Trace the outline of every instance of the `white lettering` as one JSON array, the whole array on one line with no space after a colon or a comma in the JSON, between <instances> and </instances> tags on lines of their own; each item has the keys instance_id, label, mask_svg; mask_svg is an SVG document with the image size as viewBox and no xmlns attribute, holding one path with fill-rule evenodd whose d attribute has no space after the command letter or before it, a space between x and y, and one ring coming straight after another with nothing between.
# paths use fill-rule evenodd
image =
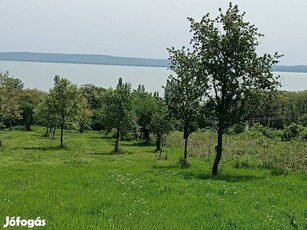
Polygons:
<instances>
[{"instance_id":1,"label":"white lettering","mask_svg":"<svg viewBox=\"0 0 307 230\"><path fill-rule=\"evenodd\" d=\"M21 226L30 228L37 227L46 226L46 220L39 217L38 217L35 219L22 219L22 218L18 216L15 220L15 217L10 217L8 216L7 215L5 224L3 226L4 228L17 226Z\"/></svg>"}]
</instances>

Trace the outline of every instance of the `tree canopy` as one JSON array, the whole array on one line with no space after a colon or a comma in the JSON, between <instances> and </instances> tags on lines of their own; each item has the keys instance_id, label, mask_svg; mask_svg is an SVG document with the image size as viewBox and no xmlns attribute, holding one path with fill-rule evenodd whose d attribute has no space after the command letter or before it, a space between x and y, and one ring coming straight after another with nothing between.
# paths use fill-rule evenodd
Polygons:
<instances>
[{"instance_id":1,"label":"tree canopy","mask_svg":"<svg viewBox=\"0 0 307 230\"><path fill-rule=\"evenodd\" d=\"M102 121L106 129L109 131L114 128L116 131L116 139L115 143L114 152L120 152L119 146L120 136L122 136L127 132L128 132L136 127L136 118L133 109L131 90L131 84L122 82L122 78L119 78L119 81L115 90L110 89L104 94L103 98L104 102L104 106L102 109Z\"/></svg>"},{"instance_id":2,"label":"tree canopy","mask_svg":"<svg viewBox=\"0 0 307 230\"><path fill-rule=\"evenodd\" d=\"M220 8L220 15L212 20L208 13L198 22L190 18L192 37L191 41L192 51L184 53L183 51L171 51L175 55L171 56L171 60L176 60L172 64L176 66L175 71L179 72L178 77L188 75L196 75L196 85L202 86L206 113L205 117L214 125L217 130L218 134L216 150L216 157L212 169L212 175L218 174L218 166L222 156L223 135L226 129L233 125L246 120L253 116L260 108L263 101L277 89L278 81L273 75L271 71L273 65L277 63L280 56L276 52L274 55L266 54L260 57L257 53L257 47L259 44L259 39L263 36L254 25L244 21L244 17L245 13L241 14L237 6L230 3L228 10L224 14ZM179 103L175 103L178 109L180 104L187 104L184 98L179 98L186 93L181 90L177 97ZM180 84L174 81L172 89L178 87ZM190 95L194 89L184 87ZM186 66L180 65L183 61L181 60L185 60ZM181 107L187 109L189 106ZM192 111L197 111L197 107ZM191 80L186 81L190 84Z\"/></svg>"},{"instance_id":3,"label":"tree canopy","mask_svg":"<svg viewBox=\"0 0 307 230\"><path fill-rule=\"evenodd\" d=\"M78 116L81 110L81 103L80 105L81 98L81 94L76 85L73 84L68 80L64 78L60 78L60 76L55 76L54 82L54 86L49 92L47 101L48 109L48 113L55 115L59 124L61 129L60 146L63 147L63 132L65 125L69 122L78 121Z\"/></svg>"}]
</instances>

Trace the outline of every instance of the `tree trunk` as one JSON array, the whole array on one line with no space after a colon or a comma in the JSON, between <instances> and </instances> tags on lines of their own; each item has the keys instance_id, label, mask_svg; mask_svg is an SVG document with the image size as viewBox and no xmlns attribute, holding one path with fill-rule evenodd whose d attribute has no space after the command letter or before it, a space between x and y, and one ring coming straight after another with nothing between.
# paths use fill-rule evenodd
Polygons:
<instances>
[{"instance_id":1,"label":"tree trunk","mask_svg":"<svg viewBox=\"0 0 307 230\"><path fill-rule=\"evenodd\" d=\"M140 143L143 139L143 134L142 130L140 130L139 139Z\"/></svg>"},{"instance_id":2,"label":"tree trunk","mask_svg":"<svg viewBox=\"0 0 307 230\"><path fill-rule=\"evenodd\" d=\"M60 143L60 147L63 147L63 139L64 125L64 116L62 116L61 119L61 132Z\"/></svg>"},{"instance_id":3,"label":"tree trunk","mask_svg":"<svg viewBox=\"0 0 307 230\"><path fill-rule=\"evenodd\" d=\"M188 135L185 135L185 139L184 154L184 160L186 164L187 162L187 153L188 139Z\"/></svg>"},{"instance_id":4,"label":"tree trunk","mask_svg":"<svg viewBox=\"0 0 307 230\"><path fill-rule=\"evenodd\" d=\"M24 127L25 131L31 131L31 127L33 119L32 113L31 115L27 116L25 120L25 124Z\"/></svg>"},{"instance_id":5,"label":"tree trunk","mask_svg":"<svg viewBox=\"0 0 307 230\"><path fill-rule=\"evenodd\" d=\"M10 119L9 124L9 131L12 131L12 121Z\"/></svg>"},{"instance_id":6,"label":"tree trunk","mask_svg":"<svg viewBox=\"0 0 307 230\"><path fill-rule=\"evenodd\" d=\"M161 134L159 133L157 134L156 145L156 152L159 151L161 151Z\"/></svg>"},{"instance_id":7,"label":"tree trunk","mask_svg":"<svg viewBox=\"0 0 307 230\"><path fill-rule=\"evenodd\" d=\"M55 136L57 127L56 125L53 129L53 137L52 137L54 140Z\"/></svg>"},{"instance_id":8,"label":"tree trunk","mask_svg":"<svg viewBox=\"0 0 307 230\"><path fill-rule=\"evenodd\" d=\"M218 129L218 135L217 140L218 142L216 148L216 155L212 169L212 175L216 176L218 173L218 166L220 162L222 156L223 144L222 145L223 139L223 134L224 130L220 127Z\"/></svg>"},{"instance_id":9,"label":"tree trunk","mask_svg":"<svg viewBox=\"0 0 307 230\"><path fill-rule=\"evenodd\" d=\"M115 153L119 152L119 144L120 130L121 129L117 128L116 136L116 140L115 145L114 152L117 152Z\"/></svg>"},{"instance_id":10,"label":"tree trunk","mask_svg":"<svg viewBox=\"0 0 307 230\"><path fill-rule=\"evenodd\" d=\"M184 126L184 133L183 137L185 141L184 146L184 157L183 161L184 159L184 164L187 164L187 153L188 155L187 151L188 141L189 134L187 126L187 124L185 128Z\"/></svg>"},{"instance_id":11,"label":"tree trunk","mask_svg":"<svg viewBox=\"0 0 307 230\"><path fill-rule=\"evenodd\" d=\"M27 122L26 122L24 127L25 131L31 131L31 124Z\"/></svg>"},{"instance_id":12,"label":"tree trunk","mask_svg":"<svg viewBox=\"0 0 307 230\"><path fill-rule=\"evenodd\" d=\"M80 130L79 128L80 133L82 133L83 135L84 131L84 123L82 121L80 124Z\"/></svg>"},{"instance_id":13,"label":"tree trunk","mask_svg":"<svg viewBox=\"0 0 307 230\"><path fill-rule=\"evenodd\" d=\"M143 137L145 141L145 144L148 144L149 142L149 130L145 129L143 129Z\"/></svg>"},{"instance_id":14,"label":"tree trunk","mask_svg":"<svg viewBox=\"0 0 307 230\"><path fill-rule=\"evenodd\" d=\"M49 129L47 125L46 130L44 136L45 137L47 137L49 133Z\"/></svg>"}]
</instances>

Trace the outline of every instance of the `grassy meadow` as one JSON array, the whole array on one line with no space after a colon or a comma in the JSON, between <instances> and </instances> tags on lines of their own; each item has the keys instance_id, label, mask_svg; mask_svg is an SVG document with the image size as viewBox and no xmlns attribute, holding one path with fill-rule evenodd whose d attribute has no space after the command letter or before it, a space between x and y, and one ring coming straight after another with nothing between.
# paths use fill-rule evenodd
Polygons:
<instances>
[{"instance_id":1,"label":"grassy meadow","mask_svg":"<svg viewBox=\"0 0 307 230\"><path fill-rule=\"evenodd\" d=\"M224 160L221 165L221 174L215 178L209 174L214 155L215 135L209 132L199 132L192 135L190 142L190 167L182 168L178 163L183 151L181 147L183 143L182 134L175 132L168 136L161 159L157 159L154 143L148 146L132 141L121 141L121 154L113 154L114 139L99 132L90 131L83 134L71 132L65 134L65 148L59 148L59 138L54 139L43 137L44 129L36 126L31 132L17 130L0 132L4 143L0 150L0 227L4 225L6 216L19 216L25 219L34 219L39 217L46 220L46 229L307 229L307 186L306 161L306 144L302 141L284 143L248 133L226 137Z\"/></svg>"}]
</instances>

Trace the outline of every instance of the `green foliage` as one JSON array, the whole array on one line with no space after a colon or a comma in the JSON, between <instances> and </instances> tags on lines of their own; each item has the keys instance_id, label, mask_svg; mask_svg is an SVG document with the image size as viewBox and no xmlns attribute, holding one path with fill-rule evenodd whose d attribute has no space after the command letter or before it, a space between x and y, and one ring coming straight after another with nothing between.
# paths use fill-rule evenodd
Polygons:
<instances>
[{"instance_id":1,"label":"green foliage","mask_svg":"<svg viewBox=\"0 0 307 230\"><path fill-rule=\"evenodd\" d=\"M149 126L155 113L160 109L159 106L157 99L152 96L152 94L145 91L145 87L140 86L137 88L139 89L134 91L132 97L133 105L136 117L137 117L137 123L140 128L141 134L140 139L146 140L144 141L147 145L149 142L149 136L152 132Z\"/></svg>"},{"instance_id":2,"label":"green foliage","mask_svg":"<svg viewBox=\"0 0 307 230\"><path fill-rule=\"evenodd\" d=\"M158 97L155 98L155 99L158 106L156 111L153 113L149 126L150 131L156 136L156 151L160 153L159 158L163 157L161 156L164 143L167 136L170 132L170 131L174 129L174 122L170 116L167 107L165 103L165 101Z\"/></svg>"},{"instance_id":3,"label":"green foliage","mask_svg":"<svg viewBox=\"0 0 307 230\"><path fill-rule=\"evenodd\" d=\"M279 55L266 55L258 57L256 49L259 43L258 41L263 35L257 32L257 28L249 23L244 21L244 14L240 14L238 7L231 5L225 14L220 11L220 16L215 19L210 19L209 15L205 15L199 23L190 18L191 25L191 29L194 35L192 39L193 46L197 55L201 57L202 63L200 69L201 73L199 79L204 84L209 86L209 90L205 91L205 94L208 98L208 106L212 109L211 118L216 121L217 126L223 129L249 118L258 110L262 100L268 96L268 93L276 89L278 83L271 71L271 67L278 62Z\"/></svg>"},{"instance_id":4,"label":"green foliage","mask_svg":"<svg viewBox=\"0 0 307 230\"><path fill-rule=\"evenodd\" d=\"M83 100L81 94L76 85L73 84L68 80L64 78L60 78L59 76L55 76L54 82L54 86L49 92L47 100L47 112L55 116L60 126L61 130L60 146L63 147L63 131L65 127L68 123L72 123L80 119L80 113L81 109L86 109L86 100Z\"/></svg>"},{"instance_id":5,"label":"green foliage","mask_svg":"<svg viewBox=\"0 0 307 230\"><path fill-rule=\"evenodd\" d=\"M20 99L19 100L21 112L22 121L24 126L24 130L29 131L31 130L31 126L33 123L37 123L35 120L35 112L38 105L42 102L44 94L43 92L35 89L25 89L21 91Z\"/></svg>"},{"instance_id":6,"label":"green foliage","mask_svg":"<svg viewBox=\"0 0 307 230\"><path fill-rule=\"evenodd\" d=\"M305 127L307 127L307 113L304 113L300 118L300 123Z\"/></svg>"},{"instance_id":7,"label":"green foliage","mask_svg":"<svg viewBox=\"0 0 307 230\"><path fill-rule=\"evenodd\" d=\"M205 15L198 23L190 17L191 29L193 36L191 42L193 49L193 56L199 57L194 61L194 70L197 74L199 84L204 86L204 95L207 100L205 106L206 116L216 127L218 131L217 152L216 158L211 172L216 175L218 169L218 165L222 157L223 133L231 126L251 118L259 109L263 103L276 89L278 82L271 71L272 66L277 63L280 56L276 53L273 55L264 54L263 56L258 56L256 49L259 44L259 40L263 35L258 32L256 27L248 22L244 22L244 13L240 14L238 6L234 6L230 3L228 10L224 14L220 8L220 15L214 19L210 19L209 14Z\"/></svg>"},{"instance_id":8,"label":"green foliage","mask_svg":"<svg viewBox=\"0 0 307 230\"><path fill-rule=\"evenodd\" d=\"M232 135L239 134L245 131L247 127L246 126L248 125L244 122L240 122L242 123L238 123L230 127L226 130L226 133Z\"/></svg>"},{"instance_id":9,"label":"green foliage","mask_svg":"<svg viewBox=\"0 0 307 230\"><path fill-rule=\"evenodd\" d=\"M116 129L116 140L114 150L115 152L119 152L119 145L120 135L123 137L132 131L136 132L135 131L137 127L135 114L133 110L132 98L131 91L131 84L126 83L124 84L122 83L122 79L120 78L116 89L110 89L103 95L104 104L101 115L102 115L102 122L104 126L110 132L112 128Z\"/></svg>"},{"instance_id":10,"label":"green foliage","mask_svg":"<svg viewBox=\"0 0 307 230\"><path fill-rule=\"evenodd\" d=\"M281 136L281 140L284 141L290 141L296 138L300 137L301 133L304 131L304 127L302 125L298 125L298 124L293 123L287 127L283 130L283 132Z\"/></svg>"},{"instance_id":11,"label":"green foliage","mask_svg":"<svg viewBox=\"0 0 307 230\"><path fill-rule=\"evenodd\" d=\"M88 105L90 109L98 109L102 107L102 94L107 90L101 87L98 87L94 85L90 84L85 84L80 87L80 90L83 96L87 99Z\"/></svg>"},{"instance_id":12,"label":"green foliage","mask_svg":"<svg viewBox=\"0 0 307 230\"><path fill-rule=\"evenodd\" d=\"M2 87L6 87L12 89L18 89L20 90L24 88L24 85L20 79L16 78L10 76L8 71L0 73L0 84Z\"/></svg>"},{"instance_id":13,"label":"green foliage","mask_svg":"<svg viewBox=\"0 0 307 230\"><path fill-rule=\"evenodd\" d=\"M45 94L43 97L41 102L40 102L35 110L35 119L36 119L38 124L47 127L47 132L48 130L49 128L53 128L57 127L59 120L57 115L53 109L54 109L52 99L49 94ZM46 134L47 135L49 133L46 133Z\"/></svg>"},{"instance_id":14,"label":"green foliage","mask_svg":"<svg viewBox=\"0 0 307 230\"><path fill-rule=\"evenodd\" d=\"M81 94L87 99L88 109L91 111L87 111L92 114L91 117L90 127L94 130L99 130L103 129L103 127L101 123L101 116L100 111L103 106L103 96L106 91L104 88L95 86L91 84L85 84L80 87Z\"/></svg>"},{"instance_id":15,"label":"green foliage","mask_svg":"<svg viewBox=\"0 0 307 230\"><path fill-rule=\"evenodd\" d=\"M8 72L3 72L5 73L0 73L0 122L2 125L5 121L11 128L11 124L13 120L18 119L22 116L20 116L19 94L23 87L23 83L18 79L11 77Z\"/></svg>"},{"instance_id":16,"label":"green foliage","mask_svg":"<svg viewBox=\"0 0 307 230\"><path fill-rule=\"evenodd\" d=\"M282 133L282 131L280 130L272 129L274 128L265 127L258 123L254 123L250 130L253 132L258 132L265 136L266 137L272 139L276 139L281 137Z\"/></svg>"},{"instance_id":17,"label":"green foliage","mask_svg":"<svg viewBox=\"0 0 307 230\"><path fill-rule=\"evenodd\" d=\"M92 121L91 118L93 117L93 113L92 110L91 110L87 100L84 96L81 96L80 99L79 103L80 105L79 116L78 118L79 130L82 134L83 133L85 129L89 129L91 128L90 126Z\"/></svg>"},{"instance_id":18,"label":"green foliage","mask_svg":"<svg viewBox=\"0 0 307 230\"><path fill-rule=\"evenodd\" d=\"M200 84L198 84L196 76L198 62L199 62L198 58L192 53L184 49L178 50L173 48L169 49L170 57L170 69L178 75L175 77L171 75L167 81L165 88L165 100L169 111L172 117L179 121L180 129L183 130L183 137L185 141L184 154L183 160L187 162L187 150L188 138L190 134L196 130L198 125L197 122L200 115L200 107L202 91L203 90Z\"/></svg>"},{"instance_id":19,"label":"green foliage","mask_svg":"<svg viewBox=\"0 0 307 230\"><path fill-rule=\"evenodd\" d=\"M292 123L301 124L306 127L307 123L307 91L295 92L277 91L274 96L275 97L271 97L264 107L253 116L252 121L256 121L260 123L264 126L267 126L272 128L283 129L288 126Z\"/></svg>"}]
</instances>

